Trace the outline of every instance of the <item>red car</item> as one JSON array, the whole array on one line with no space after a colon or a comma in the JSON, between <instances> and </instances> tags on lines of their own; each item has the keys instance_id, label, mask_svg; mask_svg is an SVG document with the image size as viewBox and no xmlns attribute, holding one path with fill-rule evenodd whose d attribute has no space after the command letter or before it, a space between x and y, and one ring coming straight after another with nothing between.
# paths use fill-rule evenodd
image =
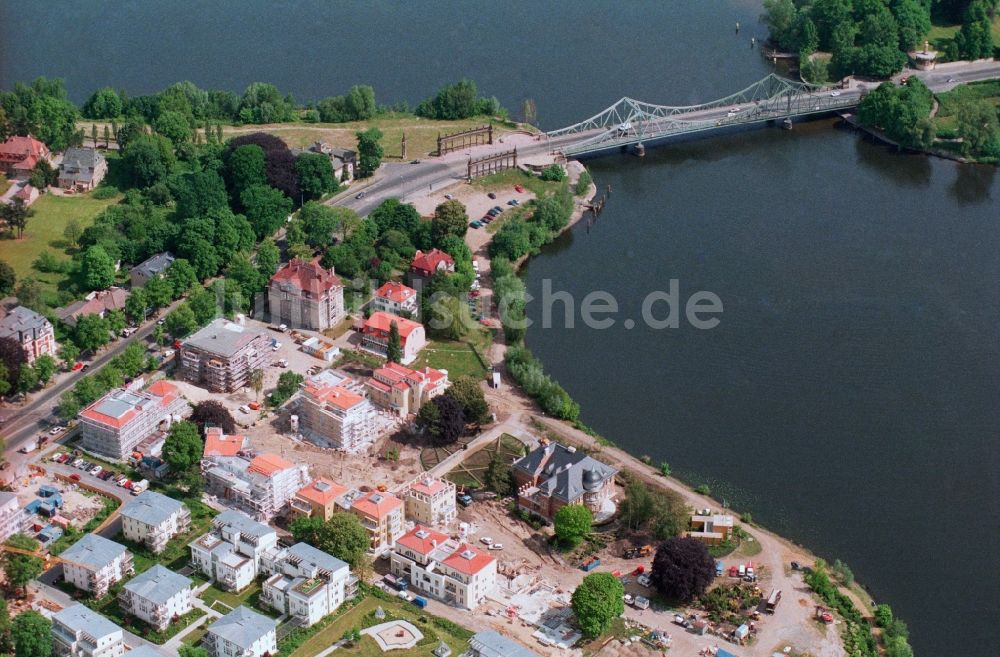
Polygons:
<instances>
[{"instance_id":1,"label":"red car","mask_svg":"<svg viewBox=\"0 0 1000 657\"><path fill-rule=\"evenodd\" d=\"M520 185L515 185L514 188L517 193L524 193L524 188Z\"/></svg>"},{"instance_id":2,"label":"red car","mask_svg":"<svg viewBox=\"0 0 1000 657\"><path fill-rule=\"evenodd\" d=\"M80 480L80 475L75 473L74 473L69 476L69 477L72 481L77 482L81 481Z\"/></svg>"},{"instance_id":3,"label":"red car","mask_svg":"<svg viewBox=\"0 0 1000 657\"><path fill-rule=\"evenodd\" d=\"M82 368L84 364L81 362L75 362L72 368L72 371L78 371Z\"/></svg>"}]
</instances>

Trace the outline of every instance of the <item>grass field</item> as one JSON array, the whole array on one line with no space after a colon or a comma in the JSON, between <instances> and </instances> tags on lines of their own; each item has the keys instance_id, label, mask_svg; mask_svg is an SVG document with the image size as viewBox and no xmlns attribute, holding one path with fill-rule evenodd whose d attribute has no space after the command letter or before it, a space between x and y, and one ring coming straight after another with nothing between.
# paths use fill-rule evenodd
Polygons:
<instances>
[{"instance_id":1,"label":"grass field","mask_svg":"<svg viewBox=\"0 0 1000 657\"><path fill-rule=\"evenodd\" d=\"M956 33L960 30L961 26L956 24L944 26L940 25L933 25L926 38L933 43L939 39L949 39L954 37ZM992 20L992 32L994 44L1000 43L1000 14Z\"/></svg>"},{"instance_id":2,"label":"grass field","mask_svg":"<svg viewBox=\"0 0 1000 657\"><path fill-rule=\"evenodd\" d=\"M483 488L487 469L493 457L497 454L508 463L525 455L525 447L523 443L513 436L503 433L495 442L476 451L445 476L459 487ZM442 459L446 454L435 454L432 458Z\"/></svg>"},{"instance_id":3,"label":"grass field","mask_svg":"<svg viewBox=\"0 0 1000 657\"><path fill-rule=\"evenodd\" d=\"M364 629L379 623L397 619L407 620L414 624L424 636L413 649L392 651L393 657L427 657L442 640L450 646L453 655L458 655L465 651L467 638L446 630L431 617L411 604L395 600L383 600L370 596L300 645L287 657L312 657L341 639L347 630ZM383 653L371 637L363 636L361 640L338 649L335 654L355 657L384 657ZM382 621L375 618L375 609L381 606L386 616Z\"/></svg>"},{"instance_id":4,"label":"grass field","mask_svg":"<svg viewBox=\"0 0 1000 657\"><path fill-rule=\"evenodd\" d=\"M232 609L244 604L255 606L259 611L264 612L264 606L258 607L252 603L261 592L261 585L256 581L239 593L233 593L216 588L214 585L206 588L199 597L206 605L211 606L217 601L221 603L230 609ZM226 611L223 607L218 611Z\"/></svg>"},{"instance_id":5,"label":"grass field","mask_svg":"<svg viewBox=\"0 0 1000 657\"><path fill-rule=\"evenodd\" d=\"M957 136L957 109L964 100L985 100L1000 109L1000 81L994 80L961 85L949 92L937 94L936 97L939 102L939 111L933 119L940 137ZM956 145L945 143L945 147ZM940 142L937 146L943 146Z\"/></svg>"},{"instance_id":6,"label":"grass field","mask_svg":"<svg viewBox=\"0 0 1000 657\"><path fill-rule=\"evenodd\" d=\"M92 199L90 195L58 196L44 193L31 207L35 214L28 219L23 239L0 239L0 259L9 263L14 269L19 280L30 276L41 282L46 291L54 292L65 275L58 273L42 273L32 268L32 263L45 250L69 260L69 255L63 234L65 228L71 219L76 219L82 228L86 228L103 209L119 201L119 197L103 200Z\"/></svg>"},{"instance_id":7,"label":"grass field","mask_svg":"<svg viewBox=\"0 0 1000 657\"><path fill-rule=\"evenodd\" d=\"M558 189L563 183L551 181L543 181L538 177L519 170L507 170L502 172L473 180L471 185L485 191L493 191L503 189L509 189L518 184L531 191L537 196L543 196Z\"/></svg>"},{"instance_id":8,"label":"grass field","mask_svg":"<svg viewBox=\"0 0 1000 657\"><path fill-rule=\"evenodd\" d=\"M463 341L441 341L431 340L421 352L412 366L416 370L427 366L448 371L450 380L454 380L461 376L469 375L479 380L486 375L487 368L476 352L477 347L482 353L490 343L490 334L487 330L483 329Z\"/></svg>"}]
</instances>

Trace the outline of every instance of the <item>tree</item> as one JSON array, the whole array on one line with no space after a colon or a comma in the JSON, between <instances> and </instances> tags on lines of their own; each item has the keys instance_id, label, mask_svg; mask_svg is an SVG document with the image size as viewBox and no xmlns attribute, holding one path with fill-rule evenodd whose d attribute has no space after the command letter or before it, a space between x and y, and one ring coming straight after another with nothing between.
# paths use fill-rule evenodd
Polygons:
<instances>
[{"instance_id":1,"label":"tree","mask_svg":"<svg viewBox=\"0 0 1000 657\"><path fill-rule=\"evenodd\" d=\"M244 208L246 216L253 227L258 240L271 235L281 227L292 210L292 201L278 190L267 185L254 185L244 190L240 196L241 203Z\"/></svg>"},{"instance_id":2,"label":"tree","mask_svg":"<svg viewBox=\"0 0 1000 657\"><path fill-rule=\"evenodd\" d=\"M174 297L173 285L164 277L160 276L155 276L149 280L143 288L146 294L149 305L155 309L161 308L170 304Z\"/></svg>"},{"instance_id":3,"label":"tree","mask_svg":"<svg viewBox=\"0 0 1000 657\"><path fill-rule=\"evenodd\" d=\"M486 421L490 414L489 406L478 380L470 376L461 376L452 382L445 394L452 396L462 405L466 422L471 423L480 423Z\"/></svg>"},{"instance_id":4,"label":"tree","mask_svg":"<svg viewBox=\"0 0 1000 657\"><path fill-rule=\"evenodd\" d=\"M10 637L11 621L9 610L7 602L4 598L0 597L0 654L10 654L13 649L13 644Z\"/></svg>"},{"instance_id":5,"label":"tree","mask_svg":"<svg viewBox=\"0 0 1000 657\"><path fill-rule=\"evenodd\" d=\"M236 430L236 424L235 420L227 408L221 402L214 400L208 400L200 402L194 406L189 420L196 424L199 431L203 432L206 426L211 426L220 427L225 434L233 434Z\"/></svg>"},{"instance_id":6,"label":"tree","mask_svg":"<svg viewBox=\"0 0 1000 657\"><path fill-rule=\"evenodd\" d=\"M149 304L145 290L142 288L134 288L131 292L126 300L124 307L125 314L133 323L138 324L144 320L146 310L149 306Z\"/></svg>"},{"instance_id":7,"label":"tree","mask_svg":"<svg viewBox=\"0 0 1000 657\"><path fill-rule=\"evenodd\" d=\"M175 213L177 217L182 218L201 217L211 213L215 210L228 210L229 205L225 184L221 177L215 171L200 171L187 173L172 178L167 184L176 203Z\"/></svg>"},{"instance_id":8,"label":"tree","mask_svg":"<svg viewBox=\"0 0 1000 657\"><path fill-rule=\"evenodd\" d=\"M174 473L179 475L189 470L199 463L203 453L203 443L196 424L191 421L180 421L173 424L170 428L162 449L163 457Z\"/></svg>"},{"instance_id":9,"label":"tree","mask_svg":"<svg viewBox=\"0 0 1000 657\"><path fill-rule=\"evenodd\" d=\"M63 235L69 245L75 248L78 244L83 231L78 221L74 217L67 222L63 232Z\"/></svg>"},{"instance_id":10,"label":"tree","mask_svg":"<svg viewBox=\"0 0 1000 657\"><path fill-rule=\"evenodd\" d=\"M110 140L111 136L109 126L105 125L103 128L103 139L105 144L105 148L108 149L110 145Z\"/></svg>"},{"instance_id":11,"label":"tree","mask_svg":"<svg viewBox=\"0 0 1000 657\"><path fill-rule=\"evenodd\" d=\"M435 209L432 221L432 237L435 246L440 247L443 240L449 236L455 236L463 240L468 229L469 220L465 207L460 201L453 199L439 204Z\"/></svg>"},{"instance_id":12,"label":"tree","mask_svg":"<svg viewBox=\"0 0 1000 657\"><path fill-rule=\"evenodd\" d=\"M445 395L441 395L428 402L437 407L437 416L436 423L427 428L430 436L436 444L443 445L454 443L465 431L464 410L459 402L452 397Z\"/></svg>"},{"instance_id":13,"label":"tree","mask_svg":"<svg viewBox=\"0 0 1000 657\"><path fill-rule=\"evenodd\" d=\"M796 26L798 14L796 7L792 0L764 0L763 6L764 12L761 18L767 25L771 41L782 51L795 52L800 49L796 31Z\"/></svg>"},{"instance_id":14,"label":"tree","mask_svg":"<svg viewBox=\"0 0 1000 657\"><path fill-rule=\"evenodd\" d=\"M955 42L960 55L964 59L978 59L992 57L994 47L991 30L990 7L988 3L983 0L974 0L969 5L963 20L962 26L959 32L955 37Z\"/></svg>"},{"instance_id":15,"label":"tree","mask_svg":"<svg viewBox=\"0 0 1000 657\"><path fill-rule=\"evenodd\" d=\"M579 504L571 504L562 507L557 511L553 519L556 539L565 546L572 548L579 544L591 531L593 522L593 516L591 512L586 506Z\"/></svg>"},{"instance_id":16,"label":"tree","mask_svg":"<svg viewBox=\"0 0 1000 657\"><path fill-rule=\"evenodd\" d=\"M267 184L265 155L263 150L258 144L245 144L231 151L226 158L226 178L230 191L237 200L240 194L250 186Z\"/></svg>"},{"instance_id":17,"label":"tree","mask_svg":"<svg viewBox=\"0 0 1000 657\"><path fill-rule=\"evenodd\" d=\"M29 179L29 184L38 189L43 190L50 186L56 185L58 180L58 169L54 168L46 159L40 159L32 170Z\"/></svg>"},{"instance_id":18,"label":"tree","mask_svg":"<svg viewBox=\"0 0 1000 657\"><path fill-rule=\"evenodd\" d=\"M277 271L277 267L280 262L280 252L272 239L269 238L262 241L257 251L256 260L257 267L261 274L268 279Z\"/></svg>"},{"instance_id":19,"label":"tree","mask_svg":"<svg viewBox=\"0 0 1000 657\"><path fill-rule=\"evenodd\" d=\"M251 371L249 375L249 384L255 393L255 398L259 400L260 393L263 389L264 381L264 371L258 368Z\"/></svg>"},{"instance_id":20,"label":"tree","mask_svg":"<svg viewBox=\"0 0 1000 657\"><path fill-rule=\"evenodd\" d=\"M192 136L192 131L187 119L182 113L175 111L165 111L154 121L154 128L156 132L165 137L176 147L190 140Z\"/></svg>"},{"instance_id":21,"label":"tree","mask_svg":"<svg viewBox=\"0 0 1000 657\"><path fill-rule=\"evenodd\" d=\"M547 181L561 182L566 179L567 175L565 170L560 164L553 164L543 169L539 176L542 180Z\"/></svg>"},{"instance_id":22,"label":"tree","mask_svg":"<svg viewBox=\"0 0 1000 657\"><path fill-rule=\"evenodd\" d=\"M391 363L400 363L402 358L402 353L401 340L397 321L392 321L390 325L387 348L387 361Z\"/></svg>"},{"instance_id":23,"label":"tree","mask_svg":"<svg viewBox=\"0 0 1000 657\"><path fill-rule=\"evenodd\" d=\"M186 293L198 285L199 281L197 273L194 268L188 260L184 258L178 258L168 267L165 276L171 287L173 298L178 298Z\"/></svg>"},{"instance_id":24,"label":"tree","mask_svg":"<svg viewBox=\"0 0 1000 657\"><path fill-rule=\"evenodd\" d=\"M15 271L6 261L0 260L0 295L8 296L14 290L17 279Z\"/></svg>"},{"instance_id":25,"label":"tree","mask_svg":"<svg viewBox=\"0 0 1000 657\"><path fill-rule=\"evenodd\" d=\"M60 345L58 352L59 357L67 368L78 360L80 353L79 349L73 342L65 341Z\"/></svg>"},{"instance_id":26,"label":"tree","mask_svg":"<svg viewBox=\"0 0 1000 657\"><path fill-rule=\"evenodd\" d=\"M0 555L0 562L7 579L8 585L15 591L22 589L27 583L43 572L44 568L44 561L39 557L30 555L3 551ZM4 544L10 547L35 552L40 548L36 540L24 534L16 533L9 538Z\"/></svg>"},{"instance_id":27,"label":"tree","mask_svg":"<svg viewBox=\"0 0 1000 657\"><path fill-rule=\"evenodd\" d=\"M55 359L49 354L43 354L34 361L33 367L37 373L39 383L44 386L55 373L57 369L57 364Z\"/></svg>"},{"instance_id":28,"label":"tree","mask_svg":"<svg viewBox=\"0 0 1000 657\"><path fill-rule=\"evenodd\" d=\"M657 549L652 565L651 578L654 585L661 594L670 600L686 602L702 594L714 579L715 563L704 543L694 538L670 538L663 542Z\"/></svg>"},{"instance_id":29,"label":"tree","mask_svg":"<svg viewBox=\"0 0 1000 657\"><path fill-rule=\"evenodd\" d=\"M297 542L304 542L346 561L353 569L361 563L371 545L370 538L357 516L344 512L335 512L327 522L317 517L299 517L289 525L289 530Z\"/></svg>"},{"instance_id":30,"label":"tree","mask_svg":"<svg viewBox=\"0 0 1000 657\"><path fill-rule=\"evenodd\" d=\"M173 337L182 337L194 331L198 328L199 324L190 304L185 302L180 305L167 316L165 325Z\"/></svg>"},{"instance_id":31,"label":"tree","mask_svg":"<svg viewBox=\"0 0 1000 657\"><path fill-rule=\"evenodd\" d=\"M33 609L20 613L13 621L11 627L11 639L14 646L14 654L18 657L50 657L52 650L52 641L51 622Z\"/></svg>"},{"instance_id":32,"label":"tree","mask_svg":"<svg viewBox=\"0 0 1000 657\"><path fill-rule=\"evenodd\" d=\"M513 492L514 488L511 465L506 459L502 457L498 451L492 455L488 465L484 479L484 483L486 488L501 496L505 496L509 495Z\"/></svg>"},{"instance_id":33,"label":"tree","mask_svg":"<svg viewBox=\"0 0 1000 657\"><path fill-rule=\"evenodd\" d=\"M92 119L109 119L116 118L122 114L123 106L122 98L117 91L109 87L104 87L94 92L81 108L82 114L85 118Z\"/></svg>"},{"instance_id":34,"label":"tree","mask_svg":"<svg viewBox=\"0 0 1000 657\"><path fill-rule=\"evenodd\" d=\"M362 178L370 177L379 168L384 152L381 142L383 134L378 128L370 128L364 131L358 131L356 135L358 144L358 158L357 177Z\"/></svg>"},{"instance_id":35,"label":"tree","mask_svg":"<svg viewBox=\"0 0 1000 657\"><path fill-rule=\"evenodd\" d=\"M84 285L89 290L105 290L113 285L116 272L115 263L104 247L98 244L88 248L84 255L81 271Z\"/></svg>"},{"instance_id":36,"label":"tree","mask_svg":"<svg viewBox=\"0 0 1000 657\"><path fill-rule=\"evenodd\" d=\"M618 578L609 573L592 573L587 575L572 594L571 604L579 626L584 635L589 638L597 637L609 630L612 622L624 613L624 587Z\"/></svg>"},{"instance_id":37,"label":"tree","mask_svg":"<svg viewBox=\"0 0 1000 657\"><path fill-rule=\"evenodd\" d=\"M291 199L299 198L298 184L295 169L295 157L287 146L280 138L268 133L254 133L233 138L229 143L227 150L223 155L224 161L230 153L243 145L254 144L261 148L264 154L265 160L266 183L282 192Z\"/></svg>"},{"instance_id":38,"label":"tree","mask_svg":"<svg viewBox=\"0 0 1000 657\"><path fill-rule=\"evenodd\" d=\"M899 42L899 48L904 51L908 51L912 48L919 45L931 28L931 21L928 3L923 3L918 0L893 0L890 8L898 24Z\"/></svg>"},{"instance_id":39,"label":"tree","mask_svg":"<svg viewBox=\"0 0 1000 657\"><path fill-rule=\"evenodd\" d=\"M0 205L0 219L6 222L8 226L15 230L19 239L23 237L23 233L29 218L34 215L34 210L28 207L22 198L16 196L11 203L4 205Z\"/></svg>"},{"instance_id":40,"label":"tree","mask_svg":"<svg viewBox=\"0 0 1000 657\"><path fill-rule=\"evenodd\" d=\"M123 152L122 159L134 185L143 189L166 179L173 169L175 162L172 145L167 139L160 135L140 135L130 139Z\"/></svg>"},{"instance_id":41,"label":"tree","mask_svg":"<svg viewBox=\"0 0 1000 657\"><path fill-rule=\"evenodd\" d=\"M207 649L202 647L184 644L182 644L178 649L178 653L179 657L210 657Z\"/></svg>"},{"instance_id":42,"label":"tree","mask_svg":"<svg viewBox=\"0 0 1000 657\"><path fill-rule=\"evenodd\" d=\"M889 627L893 621L893 613L889 604L878 604L875 609L874 616L877 626L883 628Z\"/></svg>"},{"instance_id":43,"label":"tree","mask_svg":"<svg viewBox=\"0 0 1000 657\"><path fill-rule=\"evenodd\" d=\"M468 118L477 114L480 108L477 98L477 88L474 80L464 79L458 82L447 85L438 91L433 98L423 102L417 108L417 114L428 118L448 120Z\"/></svg>"},{"instance_id":44,"label":"tree","mask_svg":"<svg viewBox=\"0 0 1000 657\"><path fill-rule=\"evenodd\" d=\"M274 391L272 392L270 401L272 405L279 406L289 399L298 389L304 380L303 376L291 371L286 371L279 375L277 385Z\"/></svg>"},{"instance_id":45,"label":"tree","mask_svg":"<svg viewBox=\"0 0 1000 657\"><path fill-rule=\"evenodd\" d=\"M8 385L8 391L15 388L20 375L20 370L26 363L26 356L23 347L18 341L11 337L0 337L0 360L6 372L6 381Z\"/></svg>"},{"instance_id":46,"label":"tree","mask_svg":"<svg viewBox=\"0 0 1000 657\"><path fill-rule=\"evenodd\" d=\"M990 145L1000 140L1000 127L995 107L985 100L969 100L964 102L959 106L957 114L958 133L962 140L962 149L964 154L981 153L987 149Z\"/></svg>"},{"instance_id":47,"label":"tree","mask_svg":"<svg viewBox=\"0 0 1000 657\"><path fill-rule=\"evenodd\" d=\"M325 194L334 193L338 190L339 186L334 174L332 164L328 156L316 153L303 153L296 158L295 166L301 193L305 199L318 199Z\"/></svg>"},{"instance_id":48,"label":"tree","mask_svg":"<svg viewBox=\"0 0 1000 657\"><path fill-rule=\"evenodd\" d=\"M96 314L87 314L78 318L74 331L73 338L74 343L83 351L95 352L110 341L108 321Z\"/></svg>"}]
</instances>

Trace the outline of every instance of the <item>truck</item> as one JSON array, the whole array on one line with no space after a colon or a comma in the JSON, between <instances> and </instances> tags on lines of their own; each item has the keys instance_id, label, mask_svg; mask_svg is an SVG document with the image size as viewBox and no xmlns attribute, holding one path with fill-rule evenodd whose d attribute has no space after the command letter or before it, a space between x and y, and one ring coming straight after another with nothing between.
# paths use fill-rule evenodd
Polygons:
<instances>
[{"instance_id":1,"label":"truck","mask_svg":"<svg viewBox=\"0 0 1000 657\"><path fill-rule=\"evenodd\" d=\"M386 574L383 579L384 579L385 583L399 591L406 591L408 588L408 579L405 577L400 577L390 574Z\"/></svg>"},{"instance_id":2,"label":"truck","mask_svg":"<svg viewBox=\"0 0 1000 657\"><path fill-rule=\"evenodd\" d=\"M766 604L766 612L773 614L780 601L781 597L781 591L773 588L768 597Z\"/></svg>"},{"instance_id":3,"label":"truck","mask_svg":"<svg viewBox=\"0 0 1000 657\"><path fill-rule=\"evenodd\" d=\"M601 565L601 559L593 557L583 563L579 568L585 572L589 572Z\"/></svg>"},{"instance_id":4,"label":"truck","mask_svg":"<svg viewBox=\"0 0 1000 657\"><path fill-rule=\"evenodd\" d=\"M458 503L465 507L470 506L473 502L473 498L469 494L465 493L457 494L457 499Z\"/></svg>"},{"instance_id":5,"label":"truck","mask_svg":"<svg viewBox=\"0 0 1000 657\"><path fill-rule=\"evenodd\" d=\"M412 601L414 605L421 609L425 608L427 606L428 602L426 599L420 596L415 596Z\"/></svg>"}]
</instances>

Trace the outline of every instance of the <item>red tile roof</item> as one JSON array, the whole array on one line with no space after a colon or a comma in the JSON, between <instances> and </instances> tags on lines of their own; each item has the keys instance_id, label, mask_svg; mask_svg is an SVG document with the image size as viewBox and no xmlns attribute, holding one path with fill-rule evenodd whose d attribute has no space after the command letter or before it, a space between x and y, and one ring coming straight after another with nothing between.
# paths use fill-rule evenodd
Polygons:
<instances>
[{"instance_id":1,"label":"red tile roof","mask_svg":"<svg viewBox=\"0 0 1000 657\"><path fill-rule=\"evenodd\" d=\"M380 520L384 518L389 514L403 505L402 500L387 492L373 491L355 500L352 505L352 509L356 510L363 515Z\"/></svg>"},{"instance_id":2,"label":"red tile roof","mask_svg":"<svg viewBox=\"0 0 1000 657\"><path fill-rule=\"evenodd\" d=\"M296 496L300 498L325 507L349 491L347 488L338 484L327 478L322 477L315 480L297 492Z\"/></svg>"},{"instance_id":3,"label":"red tile roof","mask_svg":"<svg viewBox=\"0 0 1000 657\"><path fill-rule=\"evenodd\" d=\"M364 397L361 396L340 385L333 386L325 385L318 385L314 379L308 379L305 385L303 391L318 404L328 404L344 410L348 410L364 401Z\"/></svg>"},{"instance_id":4,"label":"red tile roof","mask_svg":"<svg viewBox=\"0 0 1000 657\"><path fill-rule=\"evenodd\" d=\"M411 263L411 270L423 276L431 277L440 269L445 269L449 271L454 271L454 260L449 254L437 249L432 249L426 253L420 250L416 251L415 255Z\"/></svg>"},{"instance_id":5,"label":"red tile roof","mask_svg":"<svg viewBox=\"0 0 1000 657\"><path fill-rule=\"evenodd\" d=\"M394 321L397 325L401 340L404 341L411 332L416 329L423 327L420 323L387 313L379 311L372 314L370 318L364 322L364 333L375 333L387 335L390 331L391 325Z\"/></svg>"},{"instance_id":6,"label":"red tile roof","mask_svg":"<svg viewBox=\"0 0 1000 657\"><path fill-rule=\"evenodd\" d=\"M330 271L320 266L317 261L305 262L297 258L293 259L281 267L271 278L271 283L289 283L300 290L309 292L313 296L319 297L337 287L343 287L341 280Z\"/></svg>"},{"instance_id":7,"label":"red tile roof","mask_svg":"<svg viewBox=\"0 0 1000 657\"><path fill-rule=\"evenodd\" d=\"M251 461L249 466L248 471L270 477L280 471L294 467L293 464L277 455L272 453L265 453L257 456Z\"/></svg>"},{"instance_id":8,"label":"red tile roof","mask_svg":"<svg viewBox=\"0 0 1000 657\"><path fill-rule=\"evenodd\" d=\"M411 490L427 495L431 496L447 488L441 480L431 477L427 477L426 479L422 479L410 486Z\"/></svg>"},{"instance_id":9,"label":"red tile roof","mask_svg":"<svg viewBox=\"0 0 1000 657\"><path fill-rule=\"evenodd\" d=\"M46 159L49 155L49 149L41 142L31 137L12 136L0 144L0 162L10 163L14 169L32 170L40 159Z\"/></svg>"},{"instance_id":10,"label":"red tile roof","mask_svg":"<svg viewBox=\"0 0 1000 657\"><path fill-rule=\"evenodd\" d=\"M413 529L397 539L396 544L410 549L419 554L425 556L448 540L448 536L444 534L418 524Z\"/></svg>"},{"instance_id":11,"label":"red tile roof","mask_svg":"<svg viewBox=\"0 0 1000 657\"><path fill-rule=\"evenodd\" d=\"M416 290L399 282L393 281L388 281L375 292L376 297L387 299L395 303L400 304L412 298L416 295Z\"/></svg>"},{"instance_id":12,"label":"red tile roof","mask_svg":"<svg viewBox=\"0 0 1000 657\"><path fill-rule=\"evenodd\" d=\"M442 563L444 565L466 575L475 575L495 560L492 556L486 554L467 544L462 544L448 557Z\"/></svg>"},{"instance_id":13,"label":"red tile roof","mask_svg":"<svg viewBox=\"0 0 1000 657\"><path fill-rule=\"evenodd\" d=\"M214 456L224 456L228 457L235 456L246 446L246 438L241 435L225 435L220 427L211 427L206 430L206 437L203 454L205 457Z\"/></svg>"}]
</instances>

